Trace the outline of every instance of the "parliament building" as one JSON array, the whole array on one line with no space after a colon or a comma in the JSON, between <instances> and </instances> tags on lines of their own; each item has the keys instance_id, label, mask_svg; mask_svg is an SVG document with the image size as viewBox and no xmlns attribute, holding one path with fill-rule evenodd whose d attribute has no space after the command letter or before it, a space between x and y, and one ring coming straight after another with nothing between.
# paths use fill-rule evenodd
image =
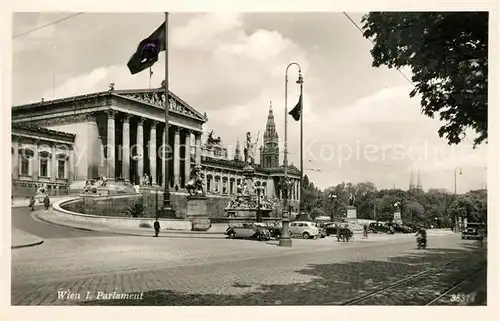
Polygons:
<instances>
[{"instance_id":1,"label":"parliament building","mask_svg":"<svg viewBox=\"0 0 500 321\"><path fill-rule=\"evenodd\" d=\"M81 191L87 180L95 180L105 176L108 180L123 180L135 185L139 183L144 174L149 175L151 185L161 187L165 182L165 165L162 159L162 146L172 146L171 150L167 151L169 176L172 190L182 192L189 179L191 168L197 164L201 165L204 178L204 187L208 194L231 197L236 193L236 187L243 178L242 171L244 166L238 141L233 157L229 158L227 150L220 141L209 140L201 142L203 126L208 120L206 113L200 113L171 91L168 104L169 112L168 145L165 141L165 124L164 117L165 95L163 89L129 90L115 90L111 84L108 91L28 104L12 107L12 193L14 197L32 195L41 184L46 184L51 194L58 195ZM254 165L256 178L264 187L264 193L270 198L282 198L281 183L284 176L284 165L280 163L279 142L272 107L270 105L262 146L259 147L260 163ZM289 165L288 174L292 182L290 197L292 206L297 206L300 195L300 172L294 165Z\"/></svg>"}]
</instances>

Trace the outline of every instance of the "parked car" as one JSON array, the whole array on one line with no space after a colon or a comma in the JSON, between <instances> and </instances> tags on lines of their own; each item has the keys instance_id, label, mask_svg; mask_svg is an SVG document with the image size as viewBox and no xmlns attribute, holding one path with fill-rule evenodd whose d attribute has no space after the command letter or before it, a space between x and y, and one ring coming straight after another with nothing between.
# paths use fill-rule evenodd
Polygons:
<instances>
[{"instance_id":1,"label":"parked car","mask_svg":"<svg viewBox=\"0 0 500 321\"><path fill-rule=\"evenodd\" d=\"M339 224L337 223L328 223L324 225L325 231L327 236L333 235L337 235L337 230L339 226Z\"/></svg>"},{"instance_id":2,"label":"parked car","mask_svg":"<svg viewBox=\"0 0 500 321\"><path fill-rule=\"evenodd\" d=\"M480 235L479 234L480 229L484 227L484 224L483 224L479 222L467 222L467 224L465 227L462 231L461 239L479 239Z\"/></svg>"},{"instance_id":3,"label":"parked car","mask_svg":"<svg viewBox=\"0 0 500 321\"><path fill-rule=\"evenodd\" d=\"M392 229L393 227L395 233L412 233L412 229L409 227L403 224L395 223L389 223L387 224L390 228L392 225Z\"/></svg>"},{"instance_id":4,"label":"parked car","mask_svg":"<svg viewBox=\"0 0 500 321\"><path fill-rule=\"evenodd\" d=\"M282 227L278 224L260 223L253 223L257 226L259 226L265 228L269 231L270 235L270 237L275 239L277 240L281 238Z\"/></svg>"},{"instance_id":5,"label":"parked car","mask_svg":"<svg viewBox=\"0 0 500 321\"><path fill-rule=\"evenodd\" d=\"M291 223L289 228L291 237L292 236L300 236L305 239L315 238L320 237L320 232L313 222L301 221L297 221Z\"/></svg>"},{"instance_id":6,"label":"parked car","mask_svg":"<svg viewBox=\"0 0 500 321\"><path fill-rule=\"evenodd\" d=\"M323 238L327 236L326 229L324 227L324 223L316 223L315 225L318 229L319 230L320 238Z\"/></svg>"},{"instance_id":7,"label":"parked car","mask_svg":"<svg viewBox=\"0 0 500 321\"><path fill-rule=\"evenodd\" d=\"M392 228L388 225L390 224L379 222L374 222L370 223L368 228L369 232L374 233L388 233L392 234L394 233L394 229L390 229Z\"/></svg>"},{"instance_id":8,"label":"parked car","mask_svg":"<svg viewBox=\"0 0 500 321\"><path fill-rule=\"evenodd\" d=\"M239 225L228 227L225 234L231 239L237 239L235 238L246 239L256 239L260 241L268 241L271 237L270 233L268 229L251 223L244 223Z\"/></svg>"}]
</instances>

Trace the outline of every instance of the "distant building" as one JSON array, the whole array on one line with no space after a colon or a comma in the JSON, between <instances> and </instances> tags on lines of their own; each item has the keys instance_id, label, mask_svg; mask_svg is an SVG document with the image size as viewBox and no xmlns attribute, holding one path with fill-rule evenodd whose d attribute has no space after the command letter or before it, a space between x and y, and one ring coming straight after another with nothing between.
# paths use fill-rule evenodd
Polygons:
<instances>
[{"instance_id":1,"label":"distant building","mask_svg":"<svg viewBox=\"0 0 500 321\"><path fill-rule=\"evenodd\" d=\"M423 190L421 181L420 172L418 168L417 170L417 183L415 186L414 179L414 172L412 168L410 170L410 176L409 191L421 191Z\"/></svg>"}]
</instances>

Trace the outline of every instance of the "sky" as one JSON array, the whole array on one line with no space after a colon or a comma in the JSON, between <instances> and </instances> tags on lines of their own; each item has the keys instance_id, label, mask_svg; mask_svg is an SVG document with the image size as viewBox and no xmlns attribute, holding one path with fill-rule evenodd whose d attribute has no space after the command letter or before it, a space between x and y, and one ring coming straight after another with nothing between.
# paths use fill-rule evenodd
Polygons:
<instances>
[{"instance_id":1,"label":"sky","mask_svg":"<svg viewBox=\"0 0 500 321\"><path fill-rule=\"evenodd\" d=\"M449 146L437 133L441 121L421 115L419 97L409 98L412 86L398 71L384 67L372 67L371 44L342 13L244 13L223 12L219 13L170 13L169 67L170 89L198 111L207 113L209 120L204 126L204 132L214 131L232 153L238 139L242 144L247 130L261 143L271 102L282 147L284 137L284 76L287 65L292 62L300 63L304 79L304 170L312 182L322 189L343 182L372 182L380 189L393 187L407 189L410 181L410 172L419 172L423 188L443 188L453 191L456 171L458 193L485 187L488 144L472 149L473 136L458 146ZM27 103L107 90L110 82L115 83L115 89L140 89L149 87L149 75L147 71L132 76L125 65L139 43L163 22L163 13L85 13L19 37L14 36L68 16L68 13L15 13L13 24L13 105ZM288 116L288 137L289 161L299 168L300 161L300 124ZM288 109L293 108L299 97L299 86L295 83L299 71L293 66L288 71ZM153 68L152 87L158 87L165 76L163 52ZM362 13L348 13L360 26ZM411 70L401 70L407 77L411 77ZM280 163L284 159L281 148Z\"/></svg>"}]
</instances>

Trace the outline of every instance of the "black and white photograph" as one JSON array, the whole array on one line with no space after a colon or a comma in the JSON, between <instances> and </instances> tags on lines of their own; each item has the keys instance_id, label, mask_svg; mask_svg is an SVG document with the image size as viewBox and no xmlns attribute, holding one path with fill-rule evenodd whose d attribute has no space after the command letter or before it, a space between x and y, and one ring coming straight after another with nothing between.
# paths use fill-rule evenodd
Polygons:
<instances>
[{"instance_id":1,"label":"black and white photograph","mask_svg":"<svg viewBox=\"0 0 500 321\"><path fill-rule=\"evenodd\" d=\"M494 151L488 143L488 101L492 92L489 55L499 35L491 26L496 11L481 8L476 10L243 11L170 11L167 4L155 12L106 12L57 10L30 12L12 12L11 53L10 120L11 167L10 246L10 307L222 306L325 307L329 306L490 307L495 299L487 291L493 269L488 259L488 232L497 233L488 218L488 199Z\"/></svg>"}]
</instances>

